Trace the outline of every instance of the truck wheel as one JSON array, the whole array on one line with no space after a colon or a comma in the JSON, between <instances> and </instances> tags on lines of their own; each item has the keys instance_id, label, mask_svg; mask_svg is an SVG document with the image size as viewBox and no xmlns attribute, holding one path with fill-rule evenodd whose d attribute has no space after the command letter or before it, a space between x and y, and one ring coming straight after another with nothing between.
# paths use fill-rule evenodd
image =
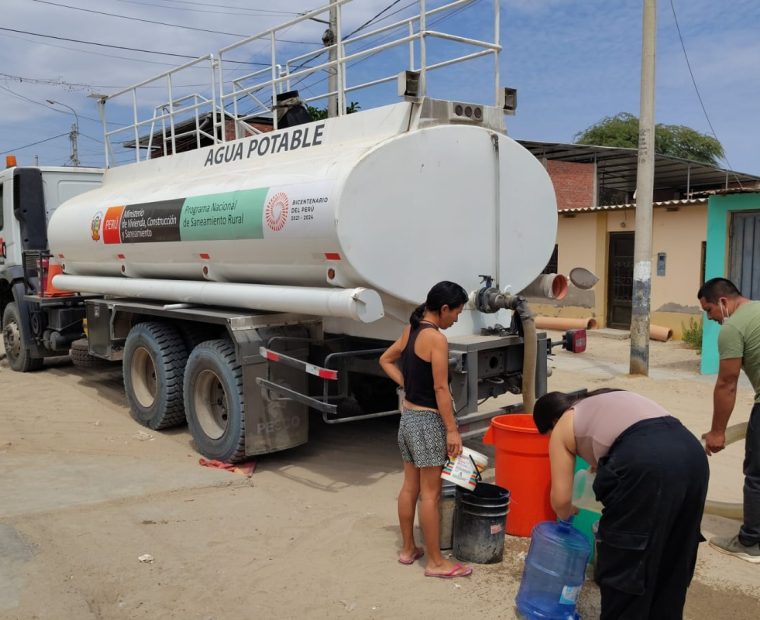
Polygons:
<instances>
[{"instance_id":1,"label":"truck wheel","mask_svg":"<svg viewBox=\"0 0 760 620\"><path fill-rule=\"evenodd\" d=\"M156 322L143 322L136 325L131 329L126 340L123 356L123 374L125 389L132 417L141 424L156 431L181 424L185 421L182 391L183 371L188 358L185 345L179 332L172 326Z\"/></svg>"},{"instance_id":2,"label":"truck wheel","mask_svg":"<svg viewBox=\"0 0 760 620\"><path fill-rule=\"evenodd\" d=\"M184 378L184 394L188 425L199 452L208 458L228 462L236 462L245 458L245 420L243 396L242 366L238 363L232 343L225 339L205 341L195 347L188 360Z\"/></svg>"},{"instance_id":3,"label":"truck wheel","mask_svg":"<svg viewBox=\"0 0 760 620\"><path fill-rule=\"evenodd\" d=\"M43 365L43 358L32 357L31 352L24 346L23 337L23 330L19 312L15 302L9 302L6 307L3 314L3 342L7 358L11 368L15 371L20 372L27 372L40 369Z\"/></svg>"},{"instance_id":4,"label":"truck wheel","mask_svg":"<svg viewBox=\"0 0 760 620\"><path fill-rule=\"evenodd\" d=\"M72 361L73 365L79 368L98 368L108 366L108 361L94 356L89 353L89 348L87 339L80 339L71 343L69 354Z\"/></svg>"}]
</instances>

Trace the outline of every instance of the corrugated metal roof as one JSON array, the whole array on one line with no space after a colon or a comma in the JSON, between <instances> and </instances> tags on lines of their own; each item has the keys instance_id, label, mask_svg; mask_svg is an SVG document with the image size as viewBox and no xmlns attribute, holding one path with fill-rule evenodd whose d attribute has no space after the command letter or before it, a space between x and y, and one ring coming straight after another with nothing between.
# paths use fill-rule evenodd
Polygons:
<instances>
[{"instance_id":1,"label":"corrugated metal roof","mask_svg":"<svg viewBox=\"0 0 760 620\"><path fill-rule=\"evenodd\" d=\"M630 209L635 209L636 203L624 203L626 204L609 205L605 205L589 207L565 209L559 210L559 214L593 212ZM653 202L653 207L660 208L669 208L686 206L707 205L707 198L693 198L691 199L684 199L660 201Z\"/></svg>"},{"instance_id":2,"label":"corrugated metal roof","mask_svg":"<svg viewBox=\"0 0 760 620\"><path fill-rule=\"evenodd\" d=\"M638 160L638 149L572 144L554 143L519 140L518 142L540 159L555 160L583 163L596 163L599 181L607 188L630 192L635 191ZM738 184L751 187L758 187L760 176L732 171L693 161L656 154L655 161L654 190L664 190L677 187L693 192L724 188Z\"/></svg>"},{"instance_id":3,"label":"corrugated metal roof","mask_svg":"<svg viewBox=\"0 0 760 620\"><path fill-rule=\"evenodd\" d=\"M760 187L748 188L740 188L736 187L734 188L725 188L721 189L707 190L703 192L699 192L698 195L710 196L715 195L723 195L743 193L760 193Z\"/></svg>"}]
</instances>

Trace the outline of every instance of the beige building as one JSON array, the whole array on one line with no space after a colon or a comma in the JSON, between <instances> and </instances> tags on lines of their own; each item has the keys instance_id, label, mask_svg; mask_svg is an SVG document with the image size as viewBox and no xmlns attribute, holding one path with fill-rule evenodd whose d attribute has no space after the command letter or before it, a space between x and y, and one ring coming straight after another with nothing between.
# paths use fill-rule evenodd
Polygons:
<instances>
[{"instance_id":1,"label":"beige building","mask_svg":"<svg viewBox=\"0 0 760 620\"><path fill-rule=\"evenodd\" d=\"M521 142L544 163L555 185L559 214L556 250L546 271L567 274L575 267L584 267L598 276L599 282L590 290L580 290L571 284L567 297L560 301L531 299L531 306L539 315L595 319L598 327L630 328L635 222L635 204L633 196L636 185L637 151L628 149L528 142ZM680 338L683 326L688 324L690 318L700 318L701 311L695 295L704 278L707 229L707 192L736 186L760 188L760 177L732 172L698 163L658 155L656 159L652 238L651 323L673 329L674 338Z\"/></svg>"}]
</instances>

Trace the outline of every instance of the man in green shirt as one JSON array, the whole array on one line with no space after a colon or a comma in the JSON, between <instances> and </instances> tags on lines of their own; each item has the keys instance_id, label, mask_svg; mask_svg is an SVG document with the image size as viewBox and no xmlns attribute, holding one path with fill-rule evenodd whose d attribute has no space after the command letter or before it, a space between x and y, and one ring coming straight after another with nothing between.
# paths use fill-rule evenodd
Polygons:
<instances>
[{"instance_id":1,"label":"man in green shirt","mask_svg":"<svg viewBox=\"0 0 760 620\"><path fill-rule=\"evenodd\" d=\"M753 301L743 296L732 282L724 278L715 278L706 282L700 289L697 296L708 318L721 324L718 342L720 365L714 390L712 423L711 430L703 436L706 452L710 455L725 448L725 430L735 405L738 379L743 368L755 391L754 405L751 412L745 442L745 457L743 465L744 481L744 514L743 523L737 535L732 537L716 537L710 540L710 545L723 552L754 563L760 563L760 302Z\"/></svg>"}]
</instances>

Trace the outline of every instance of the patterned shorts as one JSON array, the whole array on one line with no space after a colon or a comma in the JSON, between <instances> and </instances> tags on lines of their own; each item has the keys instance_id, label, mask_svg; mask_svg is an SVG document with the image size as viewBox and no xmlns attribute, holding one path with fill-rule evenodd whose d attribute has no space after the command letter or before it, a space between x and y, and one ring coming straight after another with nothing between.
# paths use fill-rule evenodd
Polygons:
<instances>
[{"instance_id":1,"label":"patterned shorts","mask_svg":"<svg viewBox=\"0 0 760 620\"><path fill-rule=\"evenodd\" d=\"M403 460L418 467L428 467L443 466L447 460L447 433L442 419L437 411L425 410L411 410L403 407L398 434L398 442Z\"/></svg>"}]
</instances>

